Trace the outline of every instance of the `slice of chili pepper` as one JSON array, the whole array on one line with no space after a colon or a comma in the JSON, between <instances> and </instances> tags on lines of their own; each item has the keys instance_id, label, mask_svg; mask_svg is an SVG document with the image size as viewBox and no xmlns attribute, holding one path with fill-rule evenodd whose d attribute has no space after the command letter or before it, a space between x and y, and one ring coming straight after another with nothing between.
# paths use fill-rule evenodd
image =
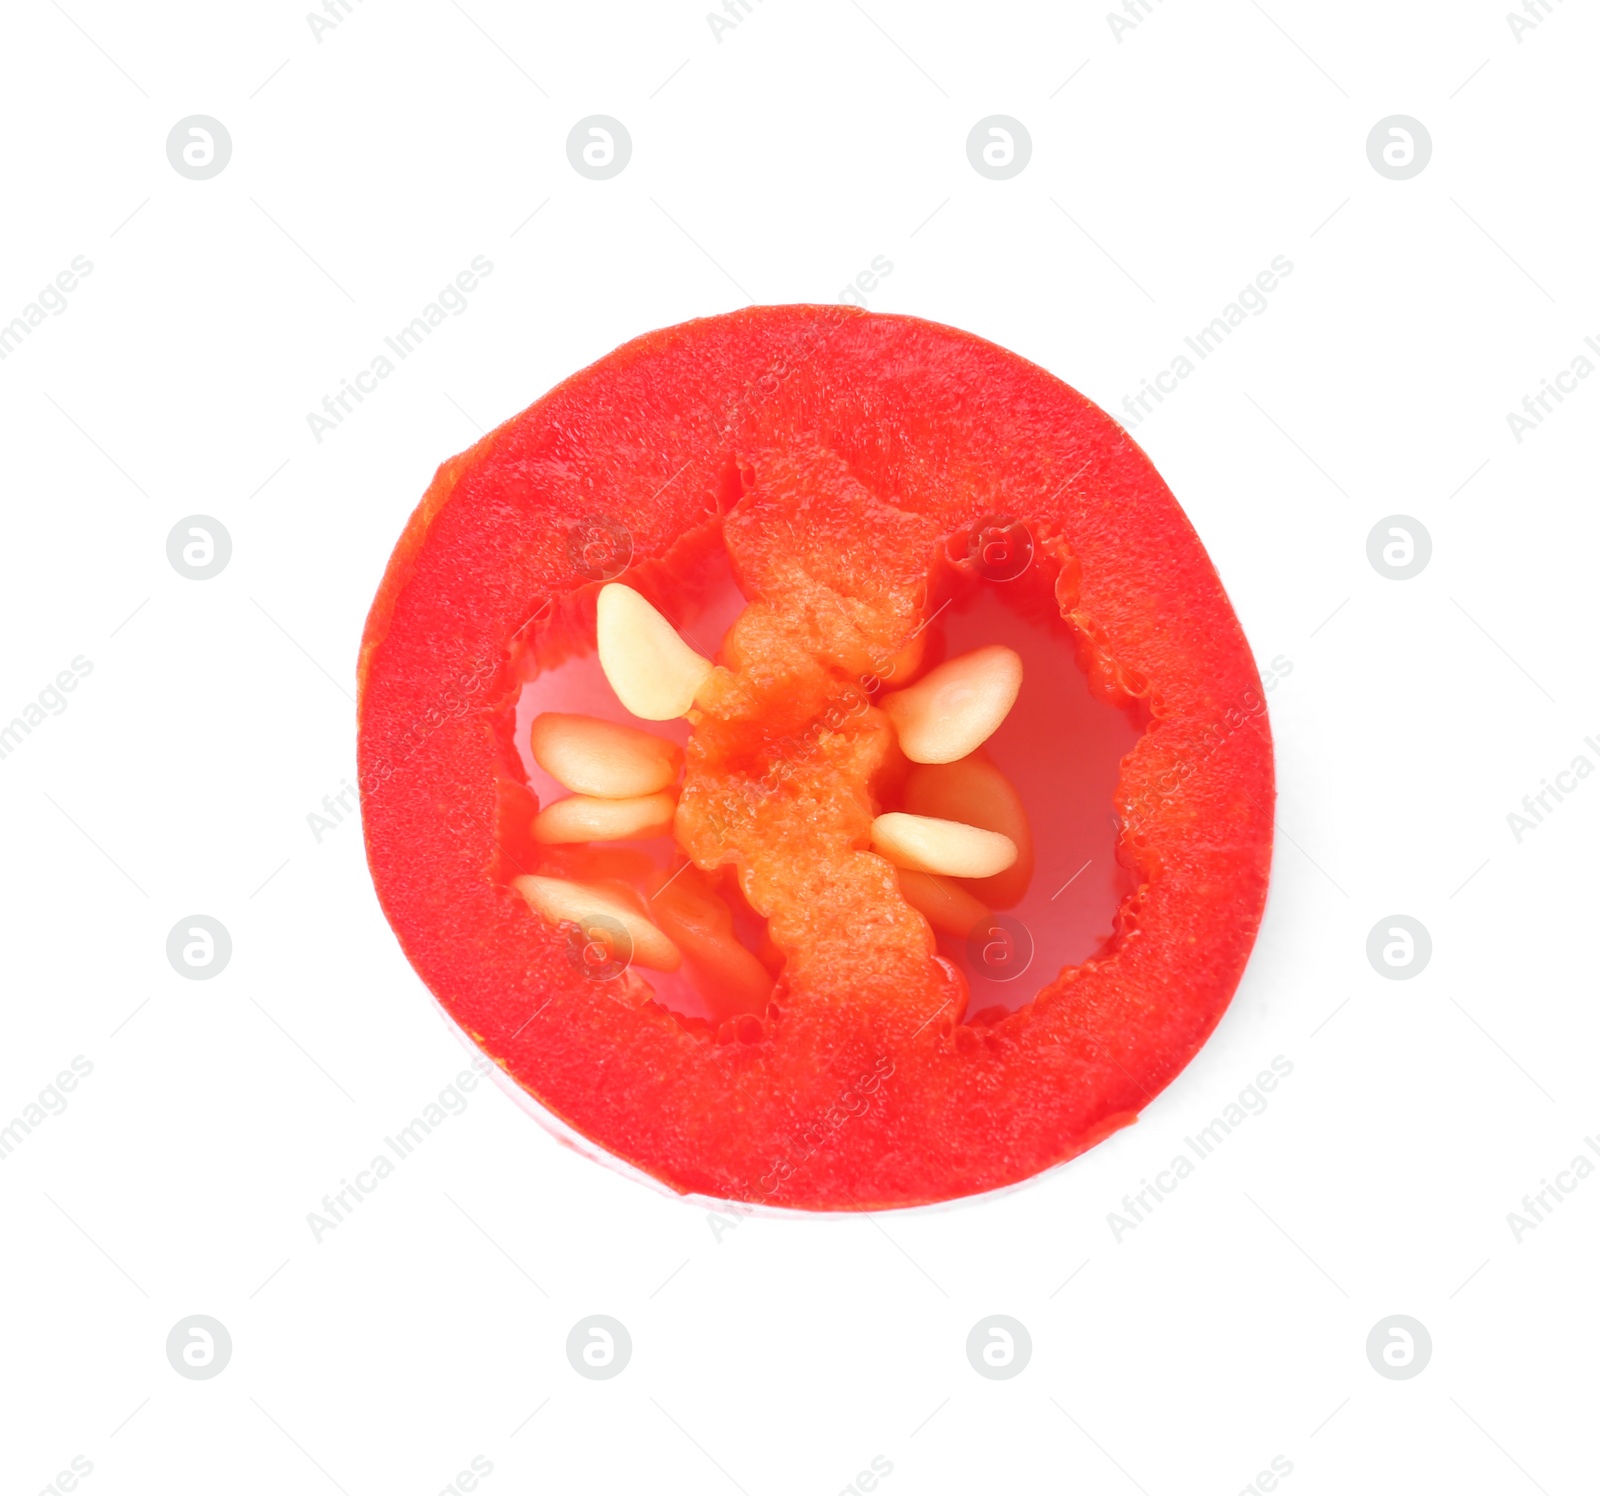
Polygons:
<instances>
[{"instance_id":1,"label":"slice of chili pepper","mask_svg":"<svg viewBox=\"0 0 1600 1496\"><path fill-rule=\"evenodd\" d=\"M410 961L452 1018L536 1100L573 1129L679 1192L810 1209L876 1208L935 1201L1009 1185L1066 1160L1127 1123L1182 1069L1219 1020L1243 972L1265 902L1272 835L1273 755L1259 678L1238 622L1194 530L1148 459L1111 418L1044 370L974 336L923 321L834 306L754 308L645 335L585 370L442 466L396 546L367 623L360 663L360 768L367 855L381 903ZM877 698L916 680L938 600L983 587L1010 588L1061 634L1100 701L1143 712L1143 731L1122 763L1113 806L1128 889L1106 947L1077 966L1025 972L1032 1000L967 1022L968 976L872 845L873 817L889 808L946 818L971 800L971 819L1027 841L1025 871L912 885L943 921L955 910L1013 905L1050 833L979 752L945 769L908 764ZM526 682L594 660L596 595L613 580L638 592L670 623L701 605L716 567L738 584L727 638L686 639L693 699L685 725L640 723L685 744L671 843L546 844L533 836L536 796L516 724ZM616 918L551 922L516 891L525 874L562 910L573 886L601 890ZM976 961L1028 934L1008 912L972 933ZM628 960L628 928L662 939L652 967ZM698 1019L671 995L691 987L705 1000ZM623 813L586 812L577 825L627 824ZM590 705L545 700L543 710L587 712Z\"/></svg>"}]
</instances>

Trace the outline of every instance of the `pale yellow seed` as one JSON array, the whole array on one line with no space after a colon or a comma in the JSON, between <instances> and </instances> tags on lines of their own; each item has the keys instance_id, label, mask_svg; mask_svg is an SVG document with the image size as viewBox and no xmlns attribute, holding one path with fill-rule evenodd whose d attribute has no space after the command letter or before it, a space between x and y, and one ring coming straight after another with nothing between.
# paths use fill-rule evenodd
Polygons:
<instances>
[{"instance_id":1,"label":"pale yellow seed","mask_svg":"<svg viewBox=\"0 0 1600 1496\"><path fill-rule=\"evenodd\" d=\"M683 755L677 745L642 730L589 716L547 711L534 718L530 731L532 754L538 765L570 791L580 795L619 799L650 795L669 787L677 776Z\"/></svg>"},{"instance_id":2,"label":"pale yellow seed","mask_svg":"<svg viewBox=\"0 0 1600 1496\"><path fill-rule=\"evenodd\" d=\"M653 923L642 915L617 893L572 881L537 875L522 875L512 880L512 885L536 912L552 923L571 922L593 938L609 940L614 933L607 922L620 923L632 943L632 962L660 971L675 971L683 961L678 947Z\"/></svg>"},{"instance_id":3,"label":"pale yellow seed","mask_svg":"<svg viewBox=\"0 0 1600 1496\"><path fill-rule=\"evenodd\" d=\"M1016 862L1001 874L974 885L970 891L994 909L1012 908L1027 892L1034 864L1033 842L1028 817L1021 796L1004 774L981 751L948 764L918 765L911 770L905 784L901 806L909 813L959 821L1009 836L1019 849Z\"/></svg>"},{"instance_id":4,"label":"pale yellow seed","mask_svg":"<svg viewBox=\"0 0 1600 1496\"><path fill-rule=\"evenodd\" d=\"M601 589L597 602L597 640L599 659L608 681L625 708L644 720L664 721L685 715L714 666L685 643L667 619L639 593L622 583L609 583Z\"/></svg>"},{"instance_id":5,"label":"pale yellow seed","mask_svg":"<svg viewBox=\"0 0 1600 1496\"><path fill-rule=\"evenodd\" d=\"M575 794L555 801L536 814L532 827L534 839L542 843L554 844L645 839L665 834L671 826L675 808L675 798L666 792L625 799L614 799Z\"/></svg>"},{"instance_id":6,"label":"pale yellow seed","mask_svg":"<svg viewBox=\"0 0 1600 1496\"><path fill-rule=\"evenodd\" d=\"M965 938L983 921L989 917L990 911L963 886L934 875L905 868L896 868L898 884L905 901L922 914L935 931Z\"/></svg>"},{"instance_id":7,"label":"pale yellow seed","mask_svg":"<svg viewBox=\"0 0 1600 1496\"><path fill-rule=\"evenodd\" d=\"M879 703L896 726L900 745L908 758L917 763L947 763L973 753L1001 724L1016 700L1022 681L1022 660L1016 652L1003 645L991 645L944 662L911 687L885 695Z\"/></svg>"},{"instance_id":8,"label":"pale yellow seed","mask_svg":"<svg viewBox=\"0 0 1600 1496\"><path fill-rule=\"evenodd\" d=\"M901 868L952 877L981 878L1001 872L1017 859L1016 843L1003 834L956 822L892 811L875 818L872 828L872 848Z\"/></svg>"}]
</instances>

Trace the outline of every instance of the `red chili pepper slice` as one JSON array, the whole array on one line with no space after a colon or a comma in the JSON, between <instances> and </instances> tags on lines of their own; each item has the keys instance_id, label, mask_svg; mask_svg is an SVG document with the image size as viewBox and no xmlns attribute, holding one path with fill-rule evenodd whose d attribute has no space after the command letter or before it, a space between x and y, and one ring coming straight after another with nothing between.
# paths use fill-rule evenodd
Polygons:
<instances>
[{"instance_id":1,"label":"red chili pepper slice","mask_svg":"<svg viewBox=\"0 0 1600 1496\"><path fill-rule=\"evenodd\" d=\"M640 337L567 381L441 468L396 546L367 623L360 664L360 770L367 854L380 901L411 963L454 1020L548 1111L611 1153L682 1193L808 1209L904 1207L1008 1186L1072 1157L1130 1121L1188 1062L1219 1020L1242 974L1265 903L1272 835L1273 765L1261 684L1239 624L1196 533L1146 456L1104 412L1042 369L977 337L913 318L795 305L708 318ZM868 849L873 814L905 792L908 770L874 701L918 668L919 638L938 599L1009 587L1071 650L1099 700L1143 712L1143 730L1122 764L1113 804L1128 890L1105 948L1079 965L1027 974L1038 990L1015 1011L965 1015L968 982L900 891L893 866ZM525 683L594 656L595 597L606 580L626 582L672 619L703 603L715 568L731 569L744 606L726 640L690 640L721 664L696 699L676 820L681 884L635 845L544 845L532 837L536 801L516 722ZM511 887L526 872L608 889L608 908L678 933L685 964L670 976L627 962L618 919L552 925ZM997 914L975 958L1029 938L1015 918ZM711 1017L691 1018L667 994L674 981L706 993ZM923 775L916 792L933 805L960 776ZM1018 895L1003 873L975 888L995 906Z\"/></svg>"}]
</instances>

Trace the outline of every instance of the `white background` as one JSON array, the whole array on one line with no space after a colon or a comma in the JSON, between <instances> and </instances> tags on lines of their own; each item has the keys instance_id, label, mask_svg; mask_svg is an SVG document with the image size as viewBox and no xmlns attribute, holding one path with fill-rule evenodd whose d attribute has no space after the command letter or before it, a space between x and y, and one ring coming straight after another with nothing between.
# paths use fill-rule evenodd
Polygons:
<instances>
[{"instance_id":1,"label":"white background","mask_svg":"<svg viewBox=\"0 0 1600 1496\"><path fill-rule=\"evenodd\" d=\"M1506 817L1600 735L1593 655L1597 379L1518 444L1505 416L1596 337L1594 9L1566 0L1518 41L1500 4L1162 0L1119 42L1098 3L929 6L902 0L763 0L718 42L696 3L523 6L499 0L362 0L318 42L298 6L9 0L4 9L2 321L81 254L94 271L0 366L2 722L82 655L94 670L0 765L6 984L0 1123L82 1054L93 1073L1 1163L0 1474L6 1491L41 1492L78 1455L89 1492L441 1493L477 1455L495 1467L480 1489L838 1494L881 1455L884 1492L1240 1493L1280 1456L1288 1493L1593 1491L1598 1181L1586 1180L1519 1243L1506 1216L1600 1134L1593 942L1595 779L1517 842ZM1278 254L1293 274L1137 433L1197 524L1260 658L1294 662L1270 698L1282 793L1272 897L1252 965L1216 1037L1135 1128L1009 1196L878 1218L743 1218L734 1229L563 1147L490 1086L319 1244L305 1217L467 1062L378 912L353 820L314 841L306 816L354 776L352 688L359 629L391 546L438 462L629 336L747 302L829 301L879 254L894 264L868 305L953 322L1035 359L1113 410ZM305 417L478 254L495 266L468 304L320 445ZM1278 1054L1294 1071L1250 1121L1120 1242L1106 1218ZM582 1380L563 1354L569 1327L600 1312L630 1328L634 1359L613 1381ZM194 912L222 920L235 950L215 981L185 982L165 960L167 931ZM1033 1360L1014 1380L983 1380L964 1357L969 1328L998 1311L1030 1328ZM567 131L595 112L625 121L634 157L613 181L585 181L566 161ZM1413 981L1384 981L1364 955L1369 929L1402 912L1432 932L1433 960ZM994 183L967 164L966 132L994 112L1023 120L1034 144L1025 172ZM169 1328L198 1313L229 1328L233 1359L215 1380L179 1378L163 1353ZM164 153L170 127L197 112L227 125L233 159L208 182L180 177ZM1434 143L1426 171L1391 182L1367 162L1368 130L1395 112L1423 120ZM1433 1359L1410 1381L1379 1377L1363 1349L1372 1326L1399 1312L1428 1326ZM1382 578L1366 560L1367 532L1396 512L1427 527L1434 556L1413 581ZM200 512L232 533L228 569L197 583L167 563L167 531Z\"/></svg>"}]
</instances>

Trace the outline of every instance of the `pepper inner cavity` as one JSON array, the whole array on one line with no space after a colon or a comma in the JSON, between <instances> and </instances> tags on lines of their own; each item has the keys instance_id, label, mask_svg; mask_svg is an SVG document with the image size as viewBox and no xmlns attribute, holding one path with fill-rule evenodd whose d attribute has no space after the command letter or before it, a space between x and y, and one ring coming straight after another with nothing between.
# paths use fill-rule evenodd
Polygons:
<instances>
[{"instance_id":1,"label":"pepper inner cavity","mask_svg":"<svg viewBox=\"0 0 1600 1496\"><path fill-rule=\"evenodd\" d=\"M677 747L649 733L566 712L541 714L532 726L534 756L573 795L544 805L534 835L544 842L589 843L596 856L604 843L651 836L664 809L673 807L670 832L687 860L667 877L654 867L633 871L614 859L593 876L515 880L532 907L552 924L571 918L588 891L613 917L601 925L630 927L631 959L656 970L671 970L686 956L695 974L715 987L712 1005L717 1017L763 1013L781 970L790 1000L909 1005L928 1012L949 990L950 964L936 958L933 933L960 934L985 917L1006 874L1029 876L1031 843L1015 792L998 794L980 745L1004 719L1021 686L1022 660L1004 645L975 649L920 676L929 581L940 538L928 519L879 502L845 472L778 473L735 505L723 537L746 603L711 665L678 636L666 614L621 581L602 587L597 609L598 654L608 682L629 712L656 722L681 714L690 722L682 785L675 780ZM738 904L767 920L760 960L733 930ZM909 776L932 772L945 777L926 809L906 797ZM563 847L563 869L583 873L585 846ZM630 900L630 919L618 920L616 899Z\"/></svg>"}]
</instances>

